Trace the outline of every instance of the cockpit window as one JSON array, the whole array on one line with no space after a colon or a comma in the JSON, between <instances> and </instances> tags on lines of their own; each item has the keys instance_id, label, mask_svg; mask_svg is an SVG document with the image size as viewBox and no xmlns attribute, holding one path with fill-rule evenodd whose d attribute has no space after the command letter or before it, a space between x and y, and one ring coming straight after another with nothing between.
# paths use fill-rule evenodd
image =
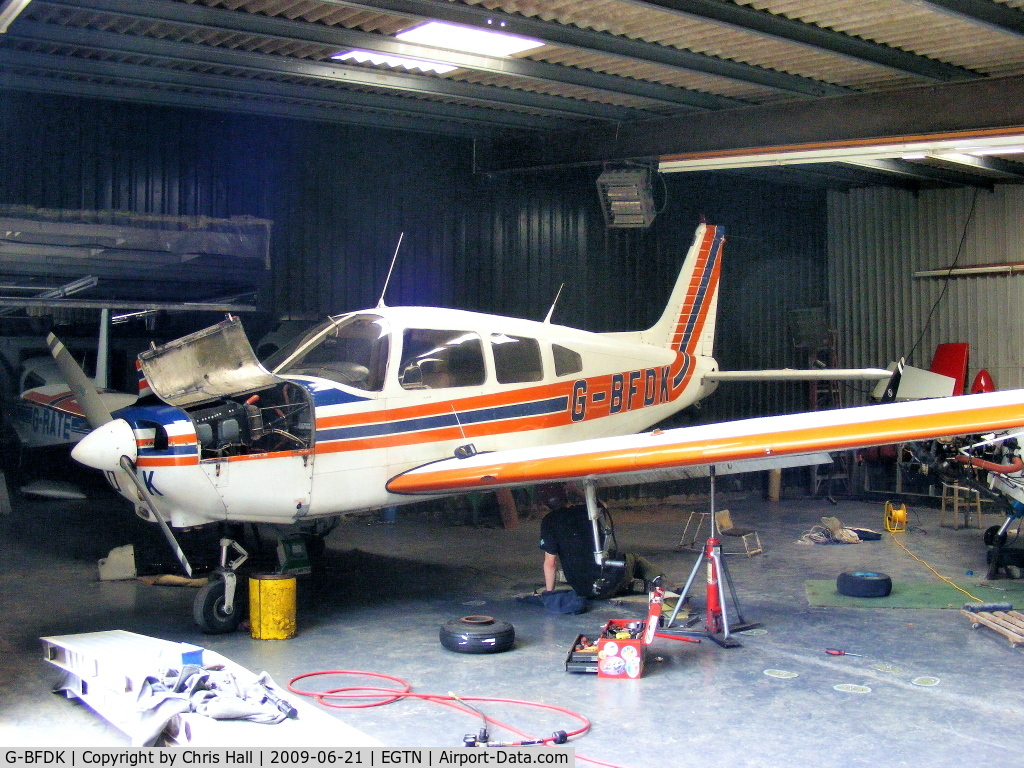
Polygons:
<instances>
[{"instance_id":1,"label":"cockpit window","mask_svg":"<svg viewBox=\"0 0 1024 768\"><path fill-rule=\"evenodd\" d=\"M504 384L541 381L544 377L539 343L535 339L498 333L491 335L491 343L495 366L497 382Z\"/></svg>"},{"instance_id":2,"label":"cockpit window","mask_svg":"<svg viewBox=\"0 0 1024 768\"><path fill-rule=\"evenodd\" d=\"M338 320L330 320L279 350L264 365L278 375L306 375L324 378L365 391L381 391L385 380L390 336L387 324L379 315L361 314Z\"/></svg>"},{"instance_id":3,"label":"cockpit window","mask_svg":"<svg viewBox=\"0 0 1024 768\"><path fill-rule=\"evenodd\" d=\"M34 388L43 386L46 384L46 380L41 376L34 372L30 371L25 374L21 388L22 392Z\"/></svg>"},{"instance_id":4,"label":"cockpit window","mask_svg":"<svg viewBox=\"0 0 1024 768\"><path fill-rule=\"evenodd\" d=\"M555 366L555 374L559 377L581 372L583 368L582 358L580 354L572 350L557 344L552 343L552 349Z\"/></svg>"},{"instance_id":5,"label":"cockpit window","mask_svg":"<svg viewBox=\"0 0 1024 768\"><path fill-rule=\"evenodd\" d=\"M477 333L463 331L420 329L408 329L404 332L401 364L399 368L399 382L404 389L432 389L481 385L486 381L481 339Z\"/></svg>"}]
</instances>

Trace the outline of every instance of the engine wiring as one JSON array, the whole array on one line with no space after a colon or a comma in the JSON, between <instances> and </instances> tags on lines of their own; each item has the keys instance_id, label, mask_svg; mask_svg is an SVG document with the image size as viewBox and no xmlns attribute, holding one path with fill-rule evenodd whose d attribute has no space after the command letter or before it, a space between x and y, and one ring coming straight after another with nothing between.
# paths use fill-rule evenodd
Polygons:
<instances>
[{"instance_id":1,"label":"engine wiring","mask_svg":"<svg viewBox=\"0 0 1024 768\"><path fill-rule=\"evenodd\" d=\"M446 695L414 692L410 683L398 677L376 672L356 670L321 670L299 674L288 680L287 689L294 694L312 698L325 706L335 708L365 708L386 705L406 698L419 699L442 705L483 720L484 724L478 737L467 736L466 745L470 743L469 739L482 746L500 746L504 747L561 744L567 743L570 739L584 735L591 727L591 722L583 715L566 708L547 703L495 697L471 696L458 696L450 692ZM578 721L579 727L569 731L556 731L548 737L536 737L486 714L468 702L485 702L532 707L564 714ZM319 691L299 687L295 684L303 680L330 676L361 676L393 682L399 687L363 685L342 686ZM488 741L487 725L502 729L519 737L519 741L496 742ZM626 768L619 765L576 754L577 760L606 768ZM347 700L367 700L359 703L341 703Z\"/></svg>"}]
</instances>

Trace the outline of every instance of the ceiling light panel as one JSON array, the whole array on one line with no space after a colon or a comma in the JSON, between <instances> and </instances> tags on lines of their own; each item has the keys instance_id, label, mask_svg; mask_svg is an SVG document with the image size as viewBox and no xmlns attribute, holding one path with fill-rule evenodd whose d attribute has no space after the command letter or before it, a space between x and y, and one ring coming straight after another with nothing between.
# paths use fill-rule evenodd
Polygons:
<instances>
[{"instance_id":1,"label":"ceiling light panel","mask_svg":"<svg viewBox=\"0 0 1024 768\"><path fill-rule=\"evenodd\" d=\"M545 45L541 41L496 31L483 30L434 21L430 21L399 33L395 37L404 41L465 52L496 56L508 56Z\"/></svg>"}]
</instances>

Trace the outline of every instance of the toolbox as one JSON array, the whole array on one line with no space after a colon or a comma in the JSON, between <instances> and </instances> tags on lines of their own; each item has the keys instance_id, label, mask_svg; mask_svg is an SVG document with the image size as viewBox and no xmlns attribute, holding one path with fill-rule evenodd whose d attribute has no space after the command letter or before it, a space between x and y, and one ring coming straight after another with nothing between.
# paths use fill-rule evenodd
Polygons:
<instances>
[{"instance_id":1,"label":"toolbox","mask_svg":"<svg viewBox=\"0 0 1024 768\"><path fill-rule=\"evenodd\" d=\"M653 641L660 623L665 590L657 585L650 593L647 620L623 619L612 619L605 624L596 641L581 634L577 635L566 658L565 669L571 673L596 673L599 678L622 679L634 679L642 677L647 646Z\"/></svg>"},{"instance_id":2,"label":"toolbox","mask_svg":"<svg viewBox=\"0 0 1024 768\"><path fill-rule=\"evenodd\" d=\"M642 677L646 650L645 634L647 622L642 620L612 619L607 622L597 642L598 660L598 678L633 679Z\"/></svg>"},{"instance_id":3,"label":"toolbox","mask_svg":"<svg viewBox=\"0 0 1024 768\"><path fill-rule=\"evenodd\" d=\"M597 645L582 634L578 634L565 660L565 670L570 673L598 673L598 656Z\"/></svg>"}]
</instances>

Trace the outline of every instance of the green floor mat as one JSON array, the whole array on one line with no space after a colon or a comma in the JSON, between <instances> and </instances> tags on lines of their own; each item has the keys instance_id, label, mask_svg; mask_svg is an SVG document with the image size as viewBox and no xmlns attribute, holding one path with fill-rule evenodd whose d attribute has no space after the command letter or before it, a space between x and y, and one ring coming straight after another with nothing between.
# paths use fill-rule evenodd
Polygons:
<instances>
[{"instance_id":1,"label":"green floor mat","mask_svg":"<svg viewBox=\"0 0 1024 768\"><path fill-rule=\"evenodd\" d=\"M970 598L944 582L937 580L929 582L894 582L891 594L885 597L871 598L850 597L838 594L834 580L806 580L805 587L808 601L811 606L818 607L894 608L915 609L959 609L966 603L974 602ZM1009 581L992 582L990 586L979 585L978 581L957 582L957 585L987 603L1010 602L1017 610L1024 606L1024 583Z\"/></svg>"}]
</instances>

